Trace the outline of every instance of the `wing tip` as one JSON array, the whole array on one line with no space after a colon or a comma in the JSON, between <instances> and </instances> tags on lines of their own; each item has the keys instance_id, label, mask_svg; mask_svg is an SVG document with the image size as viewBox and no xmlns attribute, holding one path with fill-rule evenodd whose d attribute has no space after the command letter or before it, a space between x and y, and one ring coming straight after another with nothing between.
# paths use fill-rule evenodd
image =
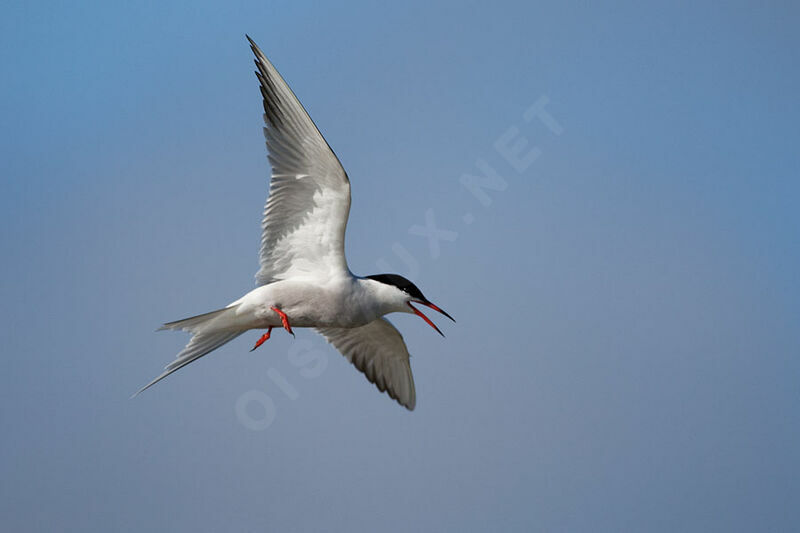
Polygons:
<instances>
[{"instance_id":1,"label":"wing tip","mask_svg":"<svg viewBox=\"0 0 800 533\"><path fill-rule=\"evenodd\" d=\"M265 62L269 62L263 52L260 48L248 34L244 34L249 43L250 47L252 51L256 57L255 61L257 65Z\"/></svg>"},{"instance_id":2,"label":"wing tip","mask_svg":"<svg viewBox=\"0 0 800 533\"><path fill-rule=\"evenodd\" d=\"M257 50L258 50L258 46L255 42L249 35L250 34L245 33L245 36L248 41L250 46L254 51Z\"/></svg>"}]
</instances>

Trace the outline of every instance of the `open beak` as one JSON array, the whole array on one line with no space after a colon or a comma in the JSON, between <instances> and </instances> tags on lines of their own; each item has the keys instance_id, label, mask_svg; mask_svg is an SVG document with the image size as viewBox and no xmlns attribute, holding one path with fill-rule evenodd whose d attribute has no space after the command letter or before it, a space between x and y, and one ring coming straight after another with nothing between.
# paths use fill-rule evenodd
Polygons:
<instances>
[{"instance_id":1,"label":"open beak","mask_svg":"<svg viewBox=\"0 0 800 533\"><path fill-rule=\"evenodd\" d=\"M434 323L424 314L418 309L411 304L411 302L408 302L408 305L416 315L420 316L423 320L440 334L444 337L444 335ZM440 308L429 301L415 300L415 302L426 306L442 314L454 322L456 322L450 315Z\"/></svg>"}]
</instances>

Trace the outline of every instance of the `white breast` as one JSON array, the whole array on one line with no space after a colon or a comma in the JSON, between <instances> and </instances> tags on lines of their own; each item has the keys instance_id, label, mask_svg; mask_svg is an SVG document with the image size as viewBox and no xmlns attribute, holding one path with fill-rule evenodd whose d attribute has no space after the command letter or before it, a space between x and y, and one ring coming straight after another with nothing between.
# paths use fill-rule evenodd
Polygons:
<instances>
[{"instance_id":1,"label":"white breast","mask_svg":"<svg viewBox=\"0 0 800 533\"><path fill-rule=\"evenodd\" d=\"M280 317L271 309L276 307L286 313L293 327L356 327L369 323L382 315L380 303L360 279L351 276L323 281L308 279L295 279L278 281L255 289L231 305L238 304L237 315L241 317L242 325L246 324L253 328L277 327L281 325Z\"/></svg>"}]
</instances>

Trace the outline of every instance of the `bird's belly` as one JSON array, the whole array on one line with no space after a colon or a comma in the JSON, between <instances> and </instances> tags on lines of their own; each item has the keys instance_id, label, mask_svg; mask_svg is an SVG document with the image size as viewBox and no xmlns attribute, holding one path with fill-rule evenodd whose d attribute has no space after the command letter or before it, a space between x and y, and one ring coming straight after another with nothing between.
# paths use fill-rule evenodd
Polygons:
<instances>
[{"instance_id":1,"label":"bird's belly","mask_svg":"<svg viewBox=\"0 0 800 533\"><path fill-rule=\"evenodd\" d=\"M346 283L329 283L324 285L286 280L258 288L241 299L240 313L250 315L253 320L253 328L277 327L282 325L280 316L271 308L275 307L285 313L292 327L357 327L368 323L378 318L377 314L364 304L358 294L350 290Z\"/></svg>"}]
</instances>

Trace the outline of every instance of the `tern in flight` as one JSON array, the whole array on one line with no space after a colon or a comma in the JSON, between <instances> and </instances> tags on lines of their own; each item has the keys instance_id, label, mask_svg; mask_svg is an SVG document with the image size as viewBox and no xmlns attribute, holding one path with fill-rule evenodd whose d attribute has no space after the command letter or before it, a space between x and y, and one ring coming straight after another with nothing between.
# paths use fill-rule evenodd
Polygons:
<instances>
[{"instance_id":1,"label":"tern in flight","mask_svg":"<svg viewBox=\"0 0 800 533\"><path fill-rule=\"evenodd\" d=\"M397 329L383 315L395 312L414 313L441 334L440 330L416 305L426 306L453 320L447 313L429 301L413 283L398 274L381 274L362 277L353 275L347 265L344 250L345 230L351 202L349 178L336 156L288 85L254 42L247 36L255 58L256 72L263 101L266 143L272 170L268 198L263 214L259 272L255 275L258 287L222 309L166 324L161 329L182 330L193 334L191 340L164 372L138 392L143 391L172 373L216 349L251 329L267 329L252 349L258 348L268 339L274 327L282 327L293 335L292 327L315 328L380 390L408 409L413 410L416 403L415 389L406 344Z\"/></svg>"}]
</instances>

